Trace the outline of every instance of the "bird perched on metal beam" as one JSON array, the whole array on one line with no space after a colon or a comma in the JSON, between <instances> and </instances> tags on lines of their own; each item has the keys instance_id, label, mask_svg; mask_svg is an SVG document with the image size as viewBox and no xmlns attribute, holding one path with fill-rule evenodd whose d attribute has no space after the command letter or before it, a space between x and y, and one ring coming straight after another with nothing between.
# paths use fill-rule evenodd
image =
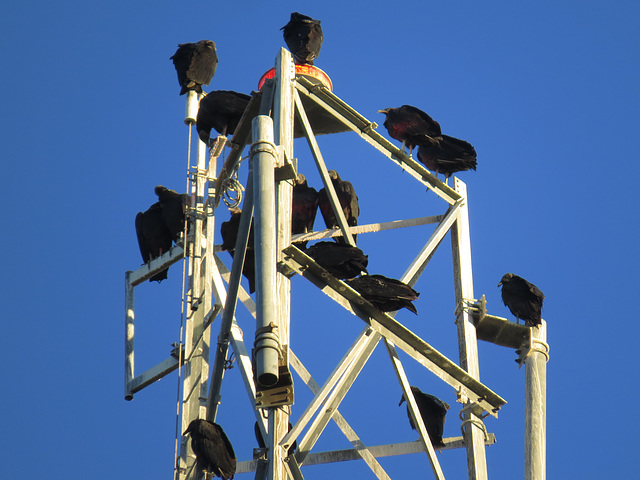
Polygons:
<instances>
[{"instance_id":1,"label":"bird perched on metal beam","mask_svg":"<svg viewBox=\"0 0 640 480\"><path fill-rule=\"evenodd\" d=\"M220 425L206 420L196 419L191 422L183 435L191 434L191 446L196 458L199 467L208 474L216 476L226 480L233 479L236 471L236 457L231 443Z\"/></svg>"},{"instance_id":2,"label":"bird perched on metal beam","mask_svg":"<svg viewBox=\"0 0 640 480\"><path fill-rule=\"evenodd\" d=\"M181 87L180 96L189 91L203 92L202 85L208 85L213 77L217 67L218 61L215 42L208 40L202 40L196 43L187 43L179 44L177 50L174 55L170 58L173 62L178 76L178 80Z\"/></svg>"},{"instance_id":3,"label":"bird perched on metal beam","mask_svg":"<svg viewBox=\"0 0 640 480\"><path fill-rule=\"evenodd\" d=\"M424 393L417 387L411 386L410 388L415 399L422 419L434 448L440 448L445 446L443 440L444 426L447 410L451 409L447 403L432 395ZM413 420L411 416L408 403L407 404L407 414L412 429L417 430ZM406 400L403 393L399 406Z\"/></svg>"},{"instance_id":4,"label":"bird perched on metal beam","mask_svg":"<svg viewBox=\"0 0 640 480\"><path fill-rule=\"evenodd\" d=\"M353 186L349 181L343 181L335 170L329 170L328 173L346 219L348 226L358 226L359 206L358 199ZM333 209L327 190L323 187L319 193L319 207L326 226L330 229L339 227L338 219ZM341 236L337 241L343 243L347 243ZM354 242L357 237L354 235Z\"/></svg>"},{"instance_id":5,"label":"bird perched on metal beam","mask_svg":"<svg viewBox=\"0 0 640 480\"><path fill-rule=\"evenodd\" d=\"M159 201L152 205L147 211L138 213L135 220L135 225L138 242L143 261L147 263L170 250L172 243L179 240L180 233L184 230L186 210L189 197L185 194L180 194L161 185L155 186L155 192L158 197ZM164 269L152 277L150 281L161 281L167 278L168 269Z\"/></svg>"},{"instance_id":6,"label":"bird perched on metal beam","mask_svg":"<svg viewBox=\"0 0 640 480\"><path fill-rule=\"evenodd\" d=\"M542 321L541 314L543 303L545 296L538 287L519 276L511 273L506 273L502 278L498 286L502 286L502 298L504 303L515 317L517 321L521 319L525 321L526 325L533 327L540 325Z\"/></svg>"},{"instance_id":7,"label":"bird perched on metal beam","mask_svg":"<svg viewBox=\"0 0 640 480\"><path fill-rule=\"evenodd\" d=\"M171 236L171 239L176 242L179 240L180 235L185 229L185 224L187 208L189 203L189 195L185 194L180 194L173 190L167 188L161 185L155 186L155 192L159 199L159 202L162 207L162 215L163 221Z\"/></svg>"},{"instance_id":8,"label":"bird perched on metal beam","mask_svg":"<svg viewBox=\"0 0 640 480\"><path fill-rule=\"evenodd\" d=\"M199 108L196 120L196 127L200 138L204 143L208 145L211 129L214 128L220 135L233 135L238 124L251 98L249 95L244 94L233 91L221 90L216 90L209 93L200 100L199 104Z\"/></svg>"},{"instance_id":9,"label":"bird perched on metal beam","mask_svg":"<svg viewBox=\"0 0 640 480\"><path fill-rule=\"evenodd\" d=\"M294 57L296 63L303 64L313 65L314 61L318 57L323 41L323 34L320 21L297 12L293 12L288 23L282 29L285 42L288 48Z\"/></svg>"},{"instance_id":10,"label":"bird perched on metal beam","mask_svg":"<svg viewBox=\"0 0 640 480\"><path fill-rule=\"evenodd\" d=\"M233 259L234 257L236 241L242 212L240 208L235 207L230 209L231 217L228 221L221 223L220 231L223 240L222 249L228 251ZM254 238L253 219L252 219L247 247L242 272L249 282L249 287L250 293L255 293L255 261Z\"/></svg>"},{"instance_id":11,"label":"bird perched on metal beam","mask_svg":"<svg viewBox=\"0 0 640 480\"><path fill-rule=\"evenodd\" d=\"M402 105L401 107L378 110L378 113L382 113L386 115L384 125L387 129L390 136L395 139L401 141L403 150L408 147L410 156L414 146L433 144L438 142L440 136L442 135L439 123L422 110L410 105Z\"/></svg>"},{"instance_id":12,"label":"bird perched on metal beam","mask_svg":"<svg viewBox=\"0 0 640 480\"><path fill-rule=\"evenodd\" d=\"M297 173L296 183L293 188L292 203L292 235L312 232L317 212L319 199L319 193L315 188L308 186L306 177L302 173ZM295 245L303 249L306 247L307 242L296 242Z\"/></svg>"},{"instance_id":13,"label":"bird perched on metal beam","mask_svg":"<svg viewBox=\"0 0 640 480\"><path fill-rule=\"evenodd\" d=\"M441 173L445 174L445 183L453 173L471 169L476 171L477 161L476 151L473 146L468 142L446 135L442 135L436 143L428 143L419 146L417 154L417 159L430 170L434 170L436 174Z\"/></svg>"},{"instance_id":14,"label":"bird perched on metal beam","mask_svg":"<svg viewBox=\"0 0 640 480\"><path fill-rule=\"evenodd\" d=\"M338 279L346 279L353 278L361 274L362 272L367 273L368 258L361 249L344 243L328 242L323 241L314 244L306 249L305 253L316 261L321 266Z\"/></svg>"},{"instance_id":15,"label":"bird perched on metal beam","mask_svg":"<svg viewBox=\"0 0 640 480\"><path fill-rule=\"evenodd\" d=\"M160 202L156 202L144 212L140 212L136 215L135 222L136 233L140 251L145 264L154 259L160 256L171 248L172 242L171 234L166 227L163 221L162 208ZM148 280L160 282L168 277L168 268L159 272Z\"/></svg>"},{"instance_id":16,"label":"bird perched on metal beam","mask_svg":"<svg viewBox=\"0 0 640 480\"><path fill-rule=\"evenodd\" d=\"M358 292L382 312L386 312L398 310L402 308L406 308L417 315L417 310L415 306L412 302L419 298L419 293L415 291L412 287L396 279L389 278L378 274L366 275L344 281L351 287Z\"/></svg>"}]
</instances>

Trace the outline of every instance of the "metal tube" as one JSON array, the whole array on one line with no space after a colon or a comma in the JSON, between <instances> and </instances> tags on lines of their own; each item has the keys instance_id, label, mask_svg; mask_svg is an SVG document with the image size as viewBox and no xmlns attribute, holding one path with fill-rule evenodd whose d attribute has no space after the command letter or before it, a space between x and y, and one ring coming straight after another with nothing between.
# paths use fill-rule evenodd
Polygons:
<instances>
[{"instance_id":1,"label":"metal tube","mask_svg":"<svg viewBox=\"0 0 640 480\"><path fill-rule=\"evenodd\" d=\"M531 328L531 351L525 360L526 370L525 413L525 480L546 480L546 364L549 358L549 348L546 342L547 338L547 325L543 319L541 326Z\"/></svg>"},{"instance_id":2,"label":"metal tube","mask_svg":"<svg viewBox=\"0 0 640 480\"><path fill-rule=\"evenodd\" d=\"M196 123L197 114L199 106L199 96L196 91L191 90L187 92L186 97L185 116L184 123L187 125L192 125Z\"/></svg>"},{"instance_id":3,"label":"metal tube","mask_svg":"<svg viewBox=\"0 0 640 480\"><path fill-rule=\"evenodd\" d=\"M257 381L264 386L274 385L278 380L279 339L277 334L276 285L276 227L275 204L275 184L274 169L277 158L277 151L273 143L273 121L269 116L259 115L252 120L253 143L250 154L254 172L255 220L255 229L256 293L257 315L255 346Z\"/></svg>"},{"instance_id":4,"label":"metal tube","mask_svg":"<svg viewBox=\"0 0 640 480\"><path fill-rule=\"evenodd\" d=\"M134 287L131 285L130 278L132 271L125 272L125 394L124 398L129 401L133 399L133 394L131 390L131 383L134 377L134 320L135 316L134 311Z\"/></svg>"},{"instance_id":5,"label":"metal tube","mask_svg":"<svg viewBox=\"0 0 640 480\"><path fill-rule=\"evenodd\" d=\"M474 299L468 203L466 184L455 177L454 188L463 200L458 216L451 229L451 236L453 259L454 281L456 304L461 305L465 300ZM465 410L462 419L467 426L463 431L467 452L468 478L472 480L487 480L488 476L485 449L485 442L484 431L477 426L482 424L481 419L472 412ZM460 366L468 372L471 377L479 381L479 364L476 331L470 312L466 309L458 309L456 320L460 360Z\"/></svg>"},{"instance_id":6,"label":"metal tube","mask_svg":"<svg viewBox=\"0 0 640 480\"><path fill-rule=\"evenodd\" d=\"M253 211L253 170L250 165L242 211L234 251L234 256L228 286L228 290L222 315L217 347L212 371L207 403L207 420L215 422L217 413L217 407L220 402L220 395L225 363L229 346L229 336L235 314L240 283L248 242Z\"/></svg>"}]
</instances>

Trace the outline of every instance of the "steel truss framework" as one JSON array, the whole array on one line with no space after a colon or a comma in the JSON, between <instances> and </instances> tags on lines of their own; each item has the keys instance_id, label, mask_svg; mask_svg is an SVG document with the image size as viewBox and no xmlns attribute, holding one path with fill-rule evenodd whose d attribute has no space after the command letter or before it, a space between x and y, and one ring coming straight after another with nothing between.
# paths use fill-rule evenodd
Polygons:
<instances>
[{"instance_id":1,"label":"steel truss framework","mask_svg":"<svg viewBox=\"0 0 640 480\"><path fill-rule=\"evenodd\" d=\"M485 446L495 442L495 437L484 429L483 417L496 414L506 401L479 381L477 338L514 348L535 344L546 346L545 337L533 342L530 329L487 314L483 301L474 300L466 187L457 177L452 189L375 131L376 126L328 90L294 74L291 55L283 48L277 57L275 78L254 95L230 142L220 136L207 165L204 144L199 142L198 165L192 175L193 202L191 215L195 226L188 239L189 275L189 309L184 348L142 374L134 376L134 287L185 255L182 244L126 276L125 353L125 398L132 399L135 393L185 364L182 432L193 418L215 420L230 345L238 365L248 394L254 405L262 405L254 380L256 360L251 358L235 316L238 299L261 326L261 317L275 318L279 359L298 374L315 396L289 431L287 410L281 407L255 408L254 413L267 447L263 457L238 463L237 473L256 471L256 478L302 479L301 466L362 458L379 479L390 479L376 458L425 451L436 479L445 478L413 397L406 374L397 353L397 347L455 389L458 401L464 405L461 415L464 436L445 439L445 448L466 448L469 479L487 479ZM342 235L353 243L352 235L425 224L437 224L432 234L400 279L413 287L447 233L451 232L460 362L453 362L400 323L378 309L291 244L291 183L296 167L292 165L294 127L305 136L340 223L340 229L297 235L292 240L310 240ZM445 201L447 211L435 216L348 227L327 172L307 111L316 108L333 119L336 131L353 131ZM364 320L364 328L324 384L318 385L289 345L290 275L299 274L351 313ZM366 447L339 412L339 405L379 342L383 341L421 438L417 442ZM215 209L220 199L222 182L235 170L253 133L250 170L232 268L229 272L213 248ZM277 271L270 272L256 251L257 299L256 304L239 284L255 202L257 240L267 227L274 233ZM310 453L323 430L332 418L353 446L351 450ZM176 478L199 478L190 447L184 437ZM221 323L209 382L209 326L221 314ZM266 177L274 181L275 219L258 208L269 199L264 197ZM225 143L232 148L216 179L216 159ZM296 452L287 458L287 450L294 440L299 443ZM270 306L260 299L269 298L272 289L276 301ZM264 312L264 308L275 308L275 312ZM272 168L274 175L263 175ZM252 175L261 168L261 175Z\"/></svg>"}]
</instances>

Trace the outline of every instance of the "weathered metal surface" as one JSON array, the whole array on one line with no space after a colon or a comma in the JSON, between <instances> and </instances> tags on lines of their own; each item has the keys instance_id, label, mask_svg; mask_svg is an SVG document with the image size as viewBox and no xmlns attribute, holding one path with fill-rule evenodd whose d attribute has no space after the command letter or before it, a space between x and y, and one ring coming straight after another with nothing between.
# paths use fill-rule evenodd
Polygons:
<instances>
[{"instance_id":1,"label":"weathered metal surface","mask_svg":"<svg viewBox=\"0 0 640 480\"><path fill-rule=\"evenodd\" d=\"M464 200L460 213L451 229L452 254L456 304L463 304L465 300L474 298L468 208L466 185L455 177L455 189ZM482 421L473 410L464 410L461 418L466 426L463 430L463 434L467 448L467 455L468 475L470 480L487 480L486 456L484 446L484 431L477 426L482 425ZM460 365L473 379L480 380L476 331L469 309L458 309L456 319L460 361ZM470 399L470 403L475 403L476 399Z\"/></svg>"},{"instance_id":2,"label":"weathered metal surface","mask_svg":"<svg viewBox=\"0 0 640 480\"><path fill-rule=\"evenodd\" d=\"M376 458L412 454L421 454L425 452L423 443L419 440L411 442L370 446L366 449ZM305 460L304 466L308 466L356 460L361 460L359 449L349 449L310 453ZM445 446L437 450L441 451L461 448L465 448L463 436L456 437L442 438ZM236 474L246 473L255 471L258 461L252 460L250 461L241 461L237 463ZM485 443L486 446L490 446L496 443L496 439L494 433L488 433Z\"/></svg>"},{"instance_id":3,"label":"weathered metal surface","mask_svg":"<svg viewBox=\"0 0 640 480\"><path fill-rule=\"evenodd\" d=\"M178 368L178 360L173 357L170 357L165 360L132 379L129 385L129 390L132 395L136 393L174 371Z\"/></svg>"},{"instance_id":4,"label":"weathered metal surface","mask_svg":"<svg viewBox=\"0 0 640 480\"><path fill-rule=\"evenodd\" d=\"M182 244L177 244L172 246L170 250L162 255L150 261L131 273L129 277L129 282L131 286L137 286L150 278L161 270L166 268L184 258L184 250Z\"/></svg>"},{"instance_id":5,"label":"weathered metal surface","mask_svg":"<svg viewBox=\"0 0 640 480\"><path fill-rule=\"evenodd\" d=\"M537 327L531 328L532 338L532 347L525 360L526 370L525 409L525 480L546 480L546 364L549 358L549 348L546 342L547 338L547 324L543 319L541 325Z\"/></svg>"}]
</instances>

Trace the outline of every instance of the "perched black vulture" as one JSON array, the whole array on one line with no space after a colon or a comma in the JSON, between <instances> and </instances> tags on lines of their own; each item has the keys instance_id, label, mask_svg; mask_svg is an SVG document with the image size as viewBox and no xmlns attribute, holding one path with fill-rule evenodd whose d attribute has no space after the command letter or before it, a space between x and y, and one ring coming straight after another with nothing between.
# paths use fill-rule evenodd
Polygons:
<instances>
[{"instance_id":1,"label":"perched black vulture","mask_svg":"<svg viewBox=\"0 0 640 480\"><path fill-rule=\"evenodd\" d=\"M543 304L544 295L538 287L519 276L511 273L506 273L502 278L498 286L502 286L502 297L503 301L517 320L521 319L525 321L526 325L534 327L542 323L541 312Z\"/></svg>"},{"instance_id":2,"label":"perched black vulture","mask_svg":"<svg viewBox=\"0 0 640 480\"><path fill-rule=\"evenodd\" d=\"M307 185L307 181L304 175L299 173L297 176L296 183L293 188L292 209L292 235L312 232L318 207L319 197L318 191L314 188ZM301 248L305 248L307 242L295 242Z\"/></svg>"},{"instance_id":3,"label":"perched black vulture","mask_svg":"<svg viewBox=\"0 0 640 480\"><path fill-rule=\"evenodd\" d=\"M231 208L230 211L232 214L229 220L221 223L221 235L223 240L222 249L228 251L233 259L240 220L242 212L240 208ZM254 240L253 218L252 221L243 269L243 274L249 282L250 293L255 292L255 263Z\"/></svg>"},{"instance_id":4,"label":"perched black vulture","mask_svg":"<svg viewBox=\"0 0 640 480\"><path fill-rule=\"evenodd\" d=\"M180 233L184 231L185 225L185 217L190 197L186 194L180 194L161 185L155 186L155 192L159 199L159 202L162 207L162 213L163 221L171 236L172 240L178 242Z\"/></svg>"},{"instance_id":5,"label":"perched black vulture","mask_svg":"<svg viewBox=\"0 0 640 480\"><path fill-rule=\"evenodd\" d=\"M135 225L138 242L144 264L168 251L171 247L172 243L172 237L163 220L163 210L160 201L152 205L147 211L138 213L135 219ZM150 279L150 281L161 281L167 278L168 268L159 272Z\"/></svg>"},{"instance_id":6,"label":"perched black vulture","mask_svg":"<svg viewBox=\"0 0 640 480\"><path fill-rule=\"evenodd\" d=\"M285 42L288 48L294 57L296 63L313 65L314 61L318 56L323 42L323 34L320 20L315 20L307 16L297 12L293 12L288 23L282 29Z\"/></svg>"},{"instance_id":7,"label":"perched black vulture","mask_svg":"<svg viewBox=\"0 0 640 480\"><path fill-rule=\"evenodd\" d=\"M346 279L355 277L359 275L363 272L367 273L368 256L364 254L362 250L348 244L322 241L314 244L306 249L305 253L312 258L321 266L334 276L340 279Z\"/></svg>"},{"instance_id":8,"label":"perched black vulture","mask_svg":"<svg viewBox=\"0 0 640 480\"><path fill-rule=\"evenodd\" d=\"M196 119L196 126L200 139L207 145L212 127L222 135L233 135L238 124L251 98L249 95L227 90L216 90L209 93L200 100L198 113Z\"/></svg>"},{"instance_id":9,"label":"perched black vulture","mask_svg":"<svg viewBox=\"0 0 640 480\"><path fill-rule=\"evenodd\" d=\"M202 85L209 85L210 82L216 70L218 62L215 43L209 40L202 40L196 43L189 43L179 44L176 53L170 58L173 62L176 69L181 90L180 96L191 90L202 93Z\"/></svg>"},{"instance_id":10,"label":"perched black vulture","mask_svg":"<svg viewBox=\"0 0 640 480\"><path fill-rule=\"evenodd\" d=\"M395 139L401 141L403 150L406 146L409 150L409 154L416 145L426 145L432 143L437 143L438 139L441 135L441 130L440 125L427 114L418 108L408 105L404 105L397 108L388 108L377 111L386 115L384 125L387 129L390 136Z\"/></svg>"},{"instance_id":11,"label":"perched black vulture","mask_svg":"<svg viewBox=\"0 0 640 480\"><path fill-rule=\"evenodd\" d=\"M425 165L428 169L435 171L436 175L442 172L445 176L445 182L453 173L470 169L476 170L477 163L476 158L476 152L473 146L468 142L446 135L442 135L441 140L433 144L430 143L419 146L417 156L419 161Z\"/></svg>"},{"instance_id":12,"label":"perched black vulture","mask_svg":"<svg viewBox=\"0 0 640 480\"><path fill-rule=\"evenodd\" d=\"M373 275L365 275L349 280L344 281L380 310L386 312L398 310L404 307L417 314L417 310L412 301L416 300L419 296L418 292L408 285L398 280L386 277L382 275L375 274Z\"/></svg>"},{"instance_id":13,"label":"perched black vulture","mask_svg":"<svg viewBox=\"0 0 640 480\"><path fill-rule=\"evenodd\" d=\"M416 401L422 419L425 425L428 434L434 447L445 447L442 439L446 414L450 407L449 405L436 397L432 395L423 393L418 387L411 386L411 390ZM409 409L409 405L407 403L407 413L410 423L412 429L416 430L416 427L411 416ZM403 393L399 406L406 400Z\"/></svg>"},{"instance_id":14,"label":"perched black vulture","mask_svg":"<svg viewBox=\"0 0 640 480\"><path fill-rule=\"evenodd\" d=\"M343 181L335 170L329 170L328 173L349 226L357 226L358 222L359 210L358 198L355 192L353 185L348 181ZM326 226L330 229L340 227L337 218L332 208L326 188L322 188L319 193L319 207ZM347 243L341 236L338 241L342 243ZM354 240L357 238L354 234Z\"/></svg>"},{"instance_id":15,"label":"perched black vulture","mask_svg":"<svg viewBox=\"0 0 640 480\"><path fill-rule=\"evenodd\" d=\"M221 426L215 423L200 419L196 419L191 422L183 435L191 434L191 446L196 458L198 464L201 469L209 474L220 477L225 480L233 479L236 471L236 457L232 446Z\"/></svg>"},{"instance_id":16,"label":"perched black vulture","mask_svg":"<svg viewBox=\"0 0 640 480\"><path fill-rule=\"evenodd\" d=\"M256 440L260 448L266 448L266 445L259 427L257 421L254 425L254 432ZM287 455L289 456L294 452L297 446L297 441L294 441L292 445L288 448ZM288 431L290 431L293 427L289 421L288 426Z\"/></svg>"}]
</instances>

